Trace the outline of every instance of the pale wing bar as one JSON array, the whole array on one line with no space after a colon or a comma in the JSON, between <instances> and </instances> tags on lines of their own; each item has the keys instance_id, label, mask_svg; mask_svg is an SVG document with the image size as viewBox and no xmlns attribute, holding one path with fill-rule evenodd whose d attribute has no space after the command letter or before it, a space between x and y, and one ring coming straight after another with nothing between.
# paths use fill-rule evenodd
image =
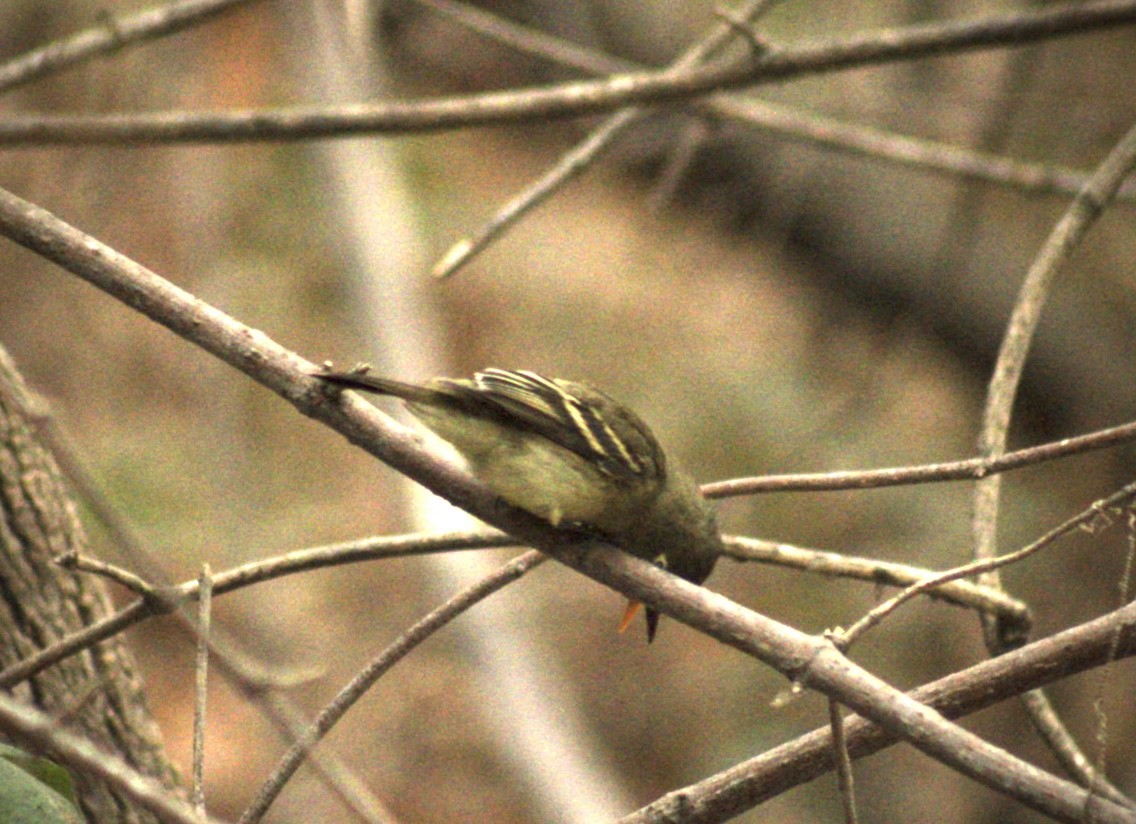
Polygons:
<instances>
[{"instance_id":1,"label":"pale wing bar","mask_svg":"<svg viewBox=\"0 0 1136 824\"><path fill-rule=\"evenodd\" d=\"M529 371L489 369L474 375L474 383L486 400L491 400L526 422L538 433L591 461L606 474L618 480L630 480L645 475L646 465L618 436L594 405L582 402L560 382L548 379Z\"/></svg>"}]
</instances>

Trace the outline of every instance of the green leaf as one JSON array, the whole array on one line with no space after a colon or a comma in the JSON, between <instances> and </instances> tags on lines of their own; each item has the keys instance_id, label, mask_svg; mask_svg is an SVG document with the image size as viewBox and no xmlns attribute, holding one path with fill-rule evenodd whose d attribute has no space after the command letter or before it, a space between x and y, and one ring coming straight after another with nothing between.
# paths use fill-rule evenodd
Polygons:
<instances>
[{"instance_id":1,"label":"green leaf","mask_svg":"<svg viewBox=\"0 0 1136 824\"><path fill-rule=\"evenodd\" d=\"M0 820L6 824L82 824L83 818L77 807L70 775L67 770L51 761L31 755L8 745L0 744Z\"/></svg>"}]
</instances>

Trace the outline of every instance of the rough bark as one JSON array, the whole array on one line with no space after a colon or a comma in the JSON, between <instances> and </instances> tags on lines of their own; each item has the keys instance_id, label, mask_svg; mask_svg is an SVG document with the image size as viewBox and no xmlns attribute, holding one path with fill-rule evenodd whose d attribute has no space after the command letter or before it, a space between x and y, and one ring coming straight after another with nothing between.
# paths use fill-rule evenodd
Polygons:
<instances>
[{"instance_id":1,"label":"rough bark","mask_svg":"<svg viewBox=\"0 0 1136 824\"><path fill-rule=\"evenodd\" d=\"M0 347L0 665L8 666L110 613L112 606L101 581L89 575L72 573L52 560L65 551L87 552L87 539L56 461L37 436L37 405L24 385L7 353ZM179 783L174 768L164 754L160 733L147 708L135 663L122 638L114 638L54 665L12 691L60 720L61 725L80 733L102 748L121 756L142 772L173 788ZM155 822L149 813L137 810L109 786L73 771L84 812L90 822Z\"/></svg>"}]
</instances>

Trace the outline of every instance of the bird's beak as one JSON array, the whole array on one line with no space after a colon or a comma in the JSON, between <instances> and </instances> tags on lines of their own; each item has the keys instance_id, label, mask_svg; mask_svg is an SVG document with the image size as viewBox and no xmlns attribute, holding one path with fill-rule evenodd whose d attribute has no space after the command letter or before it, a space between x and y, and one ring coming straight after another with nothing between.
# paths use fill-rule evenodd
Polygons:
<instances>
[{"instance_id":1,"label":"bird's beak","mask_svg":"<svg viewBox=\"0 0 1136 824\"><path fill-rule=\"evenodd\" d=\"M630 624L641 607L643 606L641 602L633 600L629 600L622 618L618 627L618 632L623 633ZM658 612L650 608L646 608L645 612L648 643L652 642L655 636L660 616Z\"/></svg>"},{"instance_id":2,"label":"bird's beak","mask_svg":"<svg viewBox=\"0 0 1136 824\"><path fill-rule=\"evenodd\" d=\"M659 621L660 615L657 611L648 607L645 611L648 644L652 643L654 639Z\"/></svg>"},{"instance_id":3,"label":"bird's beak","mask_svg":"<svg viewBox=\"0 0 1136 824\"><path fill-rule=\"evenodd\" d=\"M617 630L619 633L623 633L628 627L643 604L635 600L629 600Z\"/></svg>"}]
</instances>

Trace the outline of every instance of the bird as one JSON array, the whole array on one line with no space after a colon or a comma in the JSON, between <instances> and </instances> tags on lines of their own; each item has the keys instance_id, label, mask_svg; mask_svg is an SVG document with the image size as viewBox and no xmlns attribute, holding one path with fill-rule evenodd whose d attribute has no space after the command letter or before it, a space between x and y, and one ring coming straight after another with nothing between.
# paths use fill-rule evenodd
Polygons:
<instances>
[{"instance_id":1,"label":"bird","mask_svg":"<svg viewBox=\"0 0 1136 824\"><path fill-rule=\"evenodd\" d=\"M670 461L648 426L631 409L586 383L542 376L532 371L487 368L468 378L434 378L420 385L369 374L369 367L362 364L349 371L336 371L327 364L312 375L333 386L398 397L421 423L455 447L469 465L471 472L503 500L558 527L591 533L698 586L710 576L723 547L714 509L691 476ZM648 644L655 640L659 613L649 607L645 611ZM631 622L641 603L631 600L618 629L622 632Z\"/></svg>"}]
</instances>

